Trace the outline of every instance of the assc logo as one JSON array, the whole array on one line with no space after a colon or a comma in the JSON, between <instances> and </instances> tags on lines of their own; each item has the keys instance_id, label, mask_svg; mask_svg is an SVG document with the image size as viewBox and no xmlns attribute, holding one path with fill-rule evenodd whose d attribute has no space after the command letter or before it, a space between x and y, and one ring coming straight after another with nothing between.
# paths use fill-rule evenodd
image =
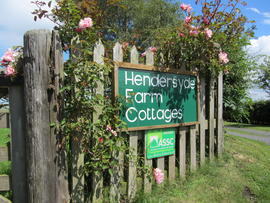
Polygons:
<instances>
[{"instance_id":1,"label":"assc logo","mask_svg":"<svg viewBox=\"0 0 270 203\"><path fill-rule=\"evenodd\" d=\"M159 136L155 135L151 136L150 137L150 148L154 148L163 147L167 146L174 145L174 138L163 138Z\"/></svg>"}]
</instances>

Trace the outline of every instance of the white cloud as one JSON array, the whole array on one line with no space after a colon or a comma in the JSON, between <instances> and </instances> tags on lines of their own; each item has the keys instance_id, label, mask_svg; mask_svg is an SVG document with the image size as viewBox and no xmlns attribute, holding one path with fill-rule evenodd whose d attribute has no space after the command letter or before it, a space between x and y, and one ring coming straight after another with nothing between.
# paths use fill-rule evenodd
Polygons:
<instances>
[{"instance_id":1,"label":"white cloud","mask_svg":"<svg viewBox=\"0 0 270 203\"><path fill-rule=\"evenodd\" d=\"M247 8L247 9L259 14L262 13L256 8Z\"/></svg>"},{"instance_id":2,"label":"white cloud","mask_svg":"<svg viewBox=\"0 0 270 203\"><path fill-rule=\"evenodd\" d=\"M36 23L33 19L33 15L30 13L35 9L35 5L31 4L31 0L10 0L1 2L0 23L0 47L10 47L14 45L21 45L23 40L23 34L27 31L33 29L52 29L54 25L48 20L38 20Z\"/></svg>"},{"instance_id":3,"label":"white cloud","mask_svg":"<svg viewBox=\"0 0 270 203\"><path fill-rule=\"evenodd\" d=\"M253 88L248 90L250 91L248 92L250 97L254 100L256 101L261 100L267 100L269 99L269 95L262 89L257 88Z\"/></svg>"},{"instance_id":4,"label":"white cloud","mask_svg":"<svg viewBox=\"0 0 270 203\"><path fill-rule=\"evenodd\" d=\"M263 22L265 24L270 24L270 19L264 19Z\"/></svg>"},{"instance_id":5,"label":"white cloud","mask_svg":"<svg viewBox=\"0 0 270 203\"><path fill-rule=\"evenodd\" d=\"M262 36L256 39L251 39L250 41L251 45L247 46L246 49L250 55L254 56L255 55L260 55L264 54L265 55L269 55L270 57L270 35L264 35L266 36Z\"/></svg>"}]
</instances>

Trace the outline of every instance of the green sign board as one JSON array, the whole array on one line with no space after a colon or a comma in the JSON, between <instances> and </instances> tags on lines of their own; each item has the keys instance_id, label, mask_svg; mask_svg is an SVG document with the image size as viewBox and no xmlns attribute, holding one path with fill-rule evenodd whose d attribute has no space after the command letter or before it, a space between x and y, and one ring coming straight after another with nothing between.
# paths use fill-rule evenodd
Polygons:
<instances>
[{"instance_id":1,"label":"green sign board","mask_svg":"<svg viewBox=\"0 0 270 203\"><path fill-rule=\"evenodd\" d=\"M126 122L129 129L139 130L142 129L169 127L175 127L182 123L192 123L197 121L197 79L195 75L178 74L165 72L128 68L119 66L116 77L116 94L120 95L123 99L124 106L121 112L121 119Z\"/></svg>"},{"instance_id":2,"label":"green sign board","mask_svg":"<svg viewBox=\"0 0 270 203\"><path fill-rule=\"evenodd\" d=\"M175 154L175 130L171 128L172 129L159 129L146 131L146 137L145 135L146 142L145 140L146 146L146 155L147 159L153 159L151 158L161 157L169 155Z\"/></svg>"}]
</instances>

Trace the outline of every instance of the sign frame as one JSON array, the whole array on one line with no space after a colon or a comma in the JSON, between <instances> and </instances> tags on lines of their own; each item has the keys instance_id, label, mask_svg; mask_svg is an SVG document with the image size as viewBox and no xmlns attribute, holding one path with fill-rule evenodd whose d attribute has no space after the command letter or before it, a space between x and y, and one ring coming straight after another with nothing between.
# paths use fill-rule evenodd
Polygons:
<instances>
[{"instance_id":1,"label":"sign frame","mask_svg":"<svg viewBox=\"0 0 270 203\"><path fill-rule=\"evenodd\" d=\"M140 64L135 64L124 62L115 62L115 65L113 73L113 94L114 100L118 95L119 90L118 83L118 72L119 68L124 68L136 70L142 70L159 72L176 74L196 76L197 78L197 92L196 96L197 110L197 121L191 122L182 123L168 124L157 125L153 126L133 127L128 127L127 130L130 131L149 130L153 129L168 128L173 128L183 126L190 126L195 125L200 123L199 120L199 87L198 82L199 84L199 79L198 72L194 71L188 71L175 69L165 68L161 68L153 66Z\"/></svg>"}]
</instances>

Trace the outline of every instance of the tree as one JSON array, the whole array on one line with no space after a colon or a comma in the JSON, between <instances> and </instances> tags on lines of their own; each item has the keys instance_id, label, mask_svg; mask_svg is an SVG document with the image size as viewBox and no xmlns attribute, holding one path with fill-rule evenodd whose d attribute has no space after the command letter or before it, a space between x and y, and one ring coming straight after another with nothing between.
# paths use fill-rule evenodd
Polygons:
<instances>
[{"instance_id":1,"label":"tree","mask_svg":"<svg viewBox=\"0 0 270 203\"><path fill-rule=\"evenodd\" d=\"M258 83L260 88L264 89L269 95L270 97L270 57L265 56L263 63L259 66L258 72L258 76L257 83Z\"/></svg>"}]
</instances>

